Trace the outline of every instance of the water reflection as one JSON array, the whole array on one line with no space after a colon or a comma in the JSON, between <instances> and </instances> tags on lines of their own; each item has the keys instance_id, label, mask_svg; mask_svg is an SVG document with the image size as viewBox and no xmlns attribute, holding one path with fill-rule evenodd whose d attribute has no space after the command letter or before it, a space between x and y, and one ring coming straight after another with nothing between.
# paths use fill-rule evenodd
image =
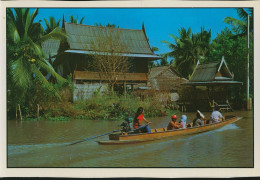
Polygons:
<instances>
[{"instance_id":1,"label":"water reflection","mask_svg":"<svg viewBox=\"0 0 260 180\"><path fill-rule=\"evenodd\" d=\"M233 114L245 117L235 123L213 131L189 136L177 137L173 137L161 140L137 144L123 145L113 145L109 146L100 145L93 140L71 146L67 144L116 129L120 123L116 121L105 121L75 120L64 122L41 121L37 122L8 121L8 167L253 167L253 119L252 112L233 112L224 114L227 115ZM151 128L165 127L170 120L169 116L159 118L148 118L153 122ZM195 115L194 113L186 113L188 117L188 122L191 122ZM208 118L211 113L204 113ZM105 136L98 139L106 139L109 137Z\"/></svg>"}]
</instances>

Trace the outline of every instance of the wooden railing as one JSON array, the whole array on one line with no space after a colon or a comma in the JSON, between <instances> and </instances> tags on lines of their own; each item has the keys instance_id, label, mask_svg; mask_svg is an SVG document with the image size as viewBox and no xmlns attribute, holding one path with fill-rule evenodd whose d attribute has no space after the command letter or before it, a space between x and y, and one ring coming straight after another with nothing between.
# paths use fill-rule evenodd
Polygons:
<instances>
[{"instance_id":1,"label":"wooden railing","mask_svg":"<svg viewBox=\"0 0 260 180\"><path fill-rule=\"evenodd\" d=\"M148 81L148 74L146 73L124 73L106 74L101 72L97 72L81 71L74 71L74 74L73 79L76 80L109 80L110 77L114 78L118 81Z\"/></svg>"}]
</instances>

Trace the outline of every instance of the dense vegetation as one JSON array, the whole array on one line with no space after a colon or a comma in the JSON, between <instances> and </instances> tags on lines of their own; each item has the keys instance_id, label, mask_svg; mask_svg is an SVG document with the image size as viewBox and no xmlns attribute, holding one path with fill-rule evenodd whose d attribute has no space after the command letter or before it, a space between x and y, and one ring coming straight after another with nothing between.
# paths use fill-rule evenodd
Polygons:
<instances>
[{"instance_id":1,"label":"dense vegetation","mask_svg":"<svg viewBox=\"0 0 260 180\"><path fill-rule=\"evenodd\" d=\"M188 79L192 73L198 60L202 63L205 62L218 62L224 57L231 72L234 73L234 80L237 81L243 82L243 86L233 86L229 88L229 96L235 103L240 104L244 103L246 100L246 93L247 65L247 16L249 13L250 28L249 26L250 38L249 48L250 83L250 97L253 98L253 74L254 76L253 67L254 60L253 47L254 49L253 40L253 16L252 9L237 8L236 9L240 19L236 19L231 17L226 17L224 22L231 25L231 29L226 28L219 33L215 39L211 40L211 30L206 31L203 26L200 33L193 34L191 28L186 29L182 27L179 31L179 36L171 35L174 40L174 43L163 41L163 43L167 43L172 52L166 53L168 57L172 57L171 64L178 72Z\"/></svg>"},{"instance_id":2,"label":"dense vegetation","mask_svg":"<svg viewBox=\"0 0 260 180\"><path fill-rule=\"evenodd\" d=\"M71 75L65 79L58 75L55 70L55 63L49 61L41 48L41 43L48 39L53 39L62 40L66 39L66 35L60 27L60 20L56 21L53 17L43 18L47 28L43 30L42 21L35 22L35 18L38 14L38 8L31 13L29 8L16 8L12 9L7 9L7 78L8 118L12 118L15 116L18 104L20 104L24 116L30 118L35 118L37 104L40 104L40 113L41 117L57 120L65 120L70 117L78 119L120 119L133 114L139 106L143 106L146 112L146 117L166 115L168 110L159 104L157 98L149 98L143 101L134 96L121 97L113 92L108 92L108 94L103 96L95 96L91 99L72 103L71 96L73 89ZM231 17L226 17L225 22L231 25L231 29L226 28L219 33L215 39L211 40L211 30L205 30L203 26L200 33L192 33L191 28L181 28L178 35L170 35L175 42L162 41L167 44L172 51L162 55L163 58L159 64L150 63L149 67L160 66L169 64L166 58L172 58L170 64L181 74L185 77L189 78L198 60L201 62L219 61L223 55L230 69L235 75L235 80L243 82L243 86L239 87L239 91L230 88L230 94L232 99L236 102L245 102L246 96L246 80L247 76L246 72L247 54L247 35L246 31L247 25L247 12L249 13L251 22L250 31L250 96L253 97L253 28L253 16L252 9L246 9L238 8L237 11L241 19L235 19ZM84 17L82 17L78 23L78 17L71 16L69 20L73 23L83 24ZM152 50L156 53L159 49L153 46ZM116 27L109 24L108 27Z\"/></svg>"}]
</instances>

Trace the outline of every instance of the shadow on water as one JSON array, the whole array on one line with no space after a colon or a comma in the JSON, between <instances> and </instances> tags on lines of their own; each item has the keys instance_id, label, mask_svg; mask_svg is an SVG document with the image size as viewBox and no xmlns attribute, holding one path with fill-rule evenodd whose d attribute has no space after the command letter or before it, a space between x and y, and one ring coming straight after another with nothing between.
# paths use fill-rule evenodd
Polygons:
<instances>
[{"instance_id":1,"label":"shadow on water","mask_svg":"<svg viewBox=\"0 0 260 180\"><path fill-rule=\"evenodd\" d=\"M107 136L102 137L70 146L68 144L113 130L120 123L113 121L72 121L64 123L54 122L38 122L38 126L33 122L29 122L18 125L13 122L8 122L8 167L253 167L253 120L252 115L242 111L239 115L244 115L244 118L234 123L215 130L198 134L186 136L172 137L160 140L128 145L99 145L95 140L107 139ZM169 117L163 117L161 118L150 118L153 122L152 127L162 127L169 122ZM187 114L190 121L194 114Z\"/></svg>"}]
</instances>

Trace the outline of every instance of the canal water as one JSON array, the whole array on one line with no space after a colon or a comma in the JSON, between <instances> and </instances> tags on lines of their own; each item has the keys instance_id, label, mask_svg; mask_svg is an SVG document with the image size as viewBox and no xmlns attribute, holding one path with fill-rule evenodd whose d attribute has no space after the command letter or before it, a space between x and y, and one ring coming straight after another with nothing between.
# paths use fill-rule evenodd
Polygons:
<instances>
[{"instance_id":1,"label":"canal water","mask_svg":"<svg viewBox=\"0 0 260 180\"><path fill-rule=\"evenodd\" d=\"M172 167L254 167L253 144L253 112L243 112L236 112L222 113L225 115L236 115L244 118L234 123L213 131L192 135L180 137L173 137L161 140L154 141L136 144L122 145L99 145L95 140L103 140L109 138L106 136L70 146L67 144L83 139L115 130L121 122L117 121L89 120L75 120L59 122L51 121L24 121L8 120L8 130L7 134L8 143L7 166L10 167ZM158 128L167 126L168 122L170 121L170 117L161 117L157 118L146 118L153 122L150 128ZM185 113L188 117L188 123L195 117L195 113ZM206 117L210 117L210 113L203 113Z\"/></svg>"}]
</instances>

